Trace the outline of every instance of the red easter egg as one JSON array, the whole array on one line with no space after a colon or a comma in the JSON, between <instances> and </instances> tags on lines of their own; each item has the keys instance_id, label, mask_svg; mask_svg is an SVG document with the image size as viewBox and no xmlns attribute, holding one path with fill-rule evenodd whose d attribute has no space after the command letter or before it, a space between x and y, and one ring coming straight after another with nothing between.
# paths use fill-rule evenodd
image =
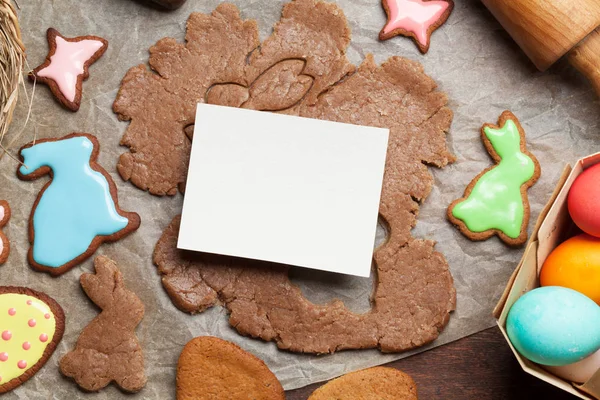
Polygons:
<instances>
[{"instance_id":1,"label":"red easter egg","mask_svg":"<svg viewBox=\"0 0 600 400\"><path fill-rule=\"evenodd\" d=\"M584 171L577 177L572 185L568 195L568 209L572 219L579 228L585 232L596 237L600 237L600 164L597 164Z\"/></svg>"}]
</instances>

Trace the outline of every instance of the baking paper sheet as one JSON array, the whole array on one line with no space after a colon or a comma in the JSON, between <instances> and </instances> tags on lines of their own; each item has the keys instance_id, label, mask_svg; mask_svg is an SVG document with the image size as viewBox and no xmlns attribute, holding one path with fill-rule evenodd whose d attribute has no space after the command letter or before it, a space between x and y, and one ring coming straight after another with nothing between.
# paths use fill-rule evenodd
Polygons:
<instances>
[{"instance_id":1,"label":"baking paper sheet","mask_svg":"<svg viewBox=\"0 0 600 400\"><path fill-rule=\"evenodd\" d=\"M457 310L434 347L495 325L491 312L523 250L510 250L495 238L482 243L472 243L445 221L446 207L490 161L479 138L479 129L484 122L495 123L502 110L511 109L520 119L527 133L528 146L543 166L541 180L529 191L533 222L553 188L565 163L600 150L599 104L589 85L562 62L546 73L539 73L477 0L458 0L448 22L433 34L430 52L423 57L409 38L395 38L383 43L376 38L386 19L379 0L339 0L348 20L354 36L348 52L351 60L358 64L367 53L374 53L378 63L396 54L420 61L448 95L455 115L448 141L458 160L443 170L432 169L436 181L432 192L421 208L414 236L438 240L437 249L447 256L458 292ZM51 26L68 36L96 34L109 40L107 53L92 67L90 79L84 83L83 105L76 114L62 109L52 98L47 88L40 85L36 90L31 119L17 144L21 145L35 137L58 137L74 131L94 133L102 144L99 162L112 174L119 189L119 199L123 209L138 212L143 220L140 230L115 244L103 245L97 253L112 257L121 266L127 285L143 299L147 312L137 332L146 355L147 387L129 399L174 399L176 361L184 344L195 335L214 335L233 341L265 360L287 390L406 356L410 353L385 355L376 350L340 352L334 355L317 357L278 351L274 344L239 336L228 324L226 312L219 306L194 317L177 310L164 292L150 256L163 229L181 210L183 196L157 198L120 179L115 168L119 154L127 150L118 144L127 124L117 120L111 109L120 81L129 67L147 62L149 46L167 35L182 41L187 17L192 11L211 12L220 0L190 0L176 12L162 12L132 0L19 0L21 26L31 69L41 63L47 52L45 29ZM0 162L0 198L8 199L14 212L6 230L13 247L8 263L0 268L0 282L4 285L24 285L49 293L64 307L67 318L66 333L51 360L31 381L4 397L10 399L112 399L124 396L116 387L108 387L98 394L86 394L60 375L57 365L59 358L72 348L82 328L99 312L83 293L77 280L82 273L92 271L92 260L57 278L33 271L26 262L28 219L32 204L46 179L24 183L15 177L16 163L6 156ZM338 296L354 311L368 310L371 280L293 268L292 277L308 298L320 304ZM279 17L284 0L232 0L240 7L243 17L257 19L263 40ZM13 125L13 134L22 124L27 110L22 102Z\"/></svg>"}]
</instances>

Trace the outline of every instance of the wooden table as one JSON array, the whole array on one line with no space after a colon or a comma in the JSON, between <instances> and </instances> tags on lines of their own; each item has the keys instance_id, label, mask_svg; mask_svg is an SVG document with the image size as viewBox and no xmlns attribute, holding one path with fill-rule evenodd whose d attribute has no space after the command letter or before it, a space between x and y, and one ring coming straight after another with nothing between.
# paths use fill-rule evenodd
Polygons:
<instances>
[{"instance_id":1,"label":"wooden table","mask_svg":"<svg viewBox=\"0 0 600 400\"><path fill-rule=\"evenodd\" d=\"M436 348L429 351L394 362L388 365L402 370L412 376L417 384L419 399L432 400L527 400L533 399L554 400L573 400L575 397L523 372L497 327L489 329L447 345ZM287 400L304 400L321 384L315 384L307 387L287 392Z\"/></svg>"}]
</instances>

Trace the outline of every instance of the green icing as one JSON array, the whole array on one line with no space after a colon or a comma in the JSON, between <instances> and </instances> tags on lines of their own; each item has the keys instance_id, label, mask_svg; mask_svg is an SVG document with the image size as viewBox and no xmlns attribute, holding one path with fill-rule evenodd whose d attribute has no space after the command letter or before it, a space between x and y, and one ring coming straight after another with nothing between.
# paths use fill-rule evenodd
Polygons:
<instances>
[{"instance_id":1,"label":"green icing","mask_svg":"<svg viewBox=\"0 0 600 400\"><path fill-rule=\"evenodd\" d=\"M511 238L519 238L524 215L524 208L520 190L521 186L533 177L535 170L535 165L532 159L520 150L520 136L519 131L514 121L508 119L501 129L484 128L484 132L497 154L501 157L501 161L497 165L480 177L467 199L457 204L452 211L453 216L463 221L471 232L481 232L491 229L498 229Z\"/></svg>"}]
</instances>

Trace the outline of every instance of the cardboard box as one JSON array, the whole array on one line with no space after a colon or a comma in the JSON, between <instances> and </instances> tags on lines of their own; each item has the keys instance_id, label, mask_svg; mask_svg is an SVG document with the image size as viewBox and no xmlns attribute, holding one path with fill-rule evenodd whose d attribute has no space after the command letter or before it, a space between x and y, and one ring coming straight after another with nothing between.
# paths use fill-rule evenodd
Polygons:
<instances>
[{"instance_id":1,"label":"cardboard box","mask_svg":"<svg viewBox=\"0 0 600 400\"><path fill-rule=\"evenodd\" d=\"M499 327L524 371L536 377L580 398L590 400L600 400L600 370L587 382L582 385L577 385L556 377L536 364L520 355L511 344L506 333L506 321L508 313L515 301L525 293L539 286L539 272L545 260L552 250L576 232L576 228L568 213L567 202L567 196L570 188L575 179L585 169L600 162L600 152L579 160L573 168L567 164L550 200L540 215L521 260L510 279L502 297L493 312Z\"/></svg>"}]
</instances>

